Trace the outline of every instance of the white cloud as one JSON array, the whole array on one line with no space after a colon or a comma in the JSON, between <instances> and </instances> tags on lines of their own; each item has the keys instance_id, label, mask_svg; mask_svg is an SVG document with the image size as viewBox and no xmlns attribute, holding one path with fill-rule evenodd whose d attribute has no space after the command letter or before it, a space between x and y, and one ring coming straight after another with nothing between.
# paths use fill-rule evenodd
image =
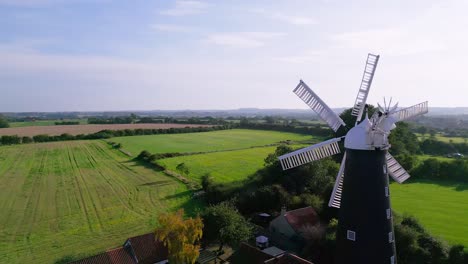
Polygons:
<instances>
[{"instance_id":1,"label":"white cloud","mask_svg":"<svg viewBox=\"0 0 468 264\"><path fill-rule=\"evenodd\" d=\"M203 13L208 6L205 2L188 0L177 0L174 7L169 9L160 11L160 14L172 16L183 16L188 15Z\"/></svg>"},{"instance_id":2,"label":"white cloud","mask_svg":"<svg viewBox=\"0 0 468 264\"><path fill-rule=\"evenodd\" d=\"M213 34L207 37L206 41L209 43L226 46L241 48L255 48L260 47L266 45L267 41L285 35L284 33L272 32L233 32L231 33L219 33Z\"/></svg>"},{"instance_id":3,"label":"white cloud","mask_svg":"<svg viewBox=\"0 0 468 264\"><path fill-rule=\"evenodd\" d=\"M193 28L189 27L172 24L154 24L150 26L152 28L159 31L172 32L188 32L193 31Z\"/></svg>"},{"instance_id":4,"label":"white cloud","mask_svg":"<svg viewBox=\"0 0 468 264\"><path fill-rule=\"evenodd\" d=\"M349 32L336 34L331 37L338 48L349 49L364 49L375 52L382 52L388 55L398 56L430 52L441 51L446 49L445 41L431 36L421 34L415 35L413 31L409 31L407 28L392 28L388 29L383 29Z\"/></svg>"},{"instance_id":5,"label":"white cloud","mask_svg":"<svg viewBox=\"0 0 468 264\"><path fill-rule=\"evenodd\" d=\"M274 57L273 60L288 63L300 64L312 62L319 62L321 57L323 57L324 53L320 51L306 51L301 54L297 55L284 56L278 57Z\"/></svg>"},{"instance_id":6,"label":"white cloud","mask_svg":"<svg viewBox=\"0 0 468 264\"><path fill-rule=\"evenodd\" d=\"M288 23L288 24L305 26L303 25L310 25L317 24L317 22L312 18L304 16L296 15L289 15L284 13L268 11L264 9L253 9L255 10L250 10L250 12L258 14L264 16L268 18L277 20Z\"/></svg>"}]
</instances>

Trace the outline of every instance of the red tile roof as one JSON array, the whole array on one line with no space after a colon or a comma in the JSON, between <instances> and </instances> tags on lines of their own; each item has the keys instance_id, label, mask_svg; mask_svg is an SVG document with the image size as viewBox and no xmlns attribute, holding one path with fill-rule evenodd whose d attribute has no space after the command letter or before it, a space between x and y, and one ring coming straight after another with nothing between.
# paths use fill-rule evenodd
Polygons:
<instances>
[{"instance_id":1,"label":"red tile roof","mask_svg":"<svg viewBox=\"0 0 468 264\"><path fill-rule=\"evenodd\" d=\"M150 233L148 234L142 235L130 238L127 240L123 247L116 248L94 256L72 262L72 264L133 264L137 263L142 264L152 264L167 259L168 255L167 249L162 242L156 241L154 233Z\"/></svg>"},{"instance_id":2,"label":"red tile roof","mask_svg":"<svg viewBox=\"0 0 468 264\"><path fill-rule=\"evenodd\" d=\"M300 233L301 228L307 225L314 225L319 222L318 221L318 216L315 210L311 207L306 207L302 208L286 212L284 215L287 221L291 226L297 233Z\"/></svg>"},{"instance_id":3,"label":"red tile roof","mask_svg":"<svg viewBox=\"0 0 468 264\"><path fill-rule=\"evenodd\" d=\"M271 256L255 247L252 246L246 243L242 242L238 251L236 255L235 259L231 260L233 264L234 263L241 263L258 264L262 264L266 262L268 260L272 258Z\"/></svg>"},{"instance_id":4,"label":"red tile roof","mask_svg":"<svg viewBox=\"0 0 468 264\"><path fill-rule=\"evenodd\" d=\"M130 238L126 241L129 241L131 245L139 264L153 263L161 261L167 259L168 255L167 249L161 241L156 241L154 233L150 233L148 234L142 235Z\"/></svg>"},{"instance_id":5,"label":"red tile roof","mask_svg":"<svg viewBox=\"0 0 468 264\"><path fill-rule=\"evenodd\" d=\"M118 247L120 248L113 249L103 253L90 257L76 261L70 263L77 264L98 264L96 263L103 264L134 264L135 262L132 258L132 256L122 247Z\"/></svg>"}]
</instances>

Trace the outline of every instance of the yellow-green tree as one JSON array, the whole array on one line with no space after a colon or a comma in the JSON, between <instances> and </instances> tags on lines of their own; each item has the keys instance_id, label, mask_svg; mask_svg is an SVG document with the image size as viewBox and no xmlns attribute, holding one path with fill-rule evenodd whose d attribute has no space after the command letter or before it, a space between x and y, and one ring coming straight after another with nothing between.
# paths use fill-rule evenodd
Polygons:
<instances>
[{"instance_id":1,"label":"yellow-green tree","mask_svg":"<svg viewBox=\"0 0 468 264\"><path fill-rule=\"evenodd\" d=\"M200 247L197 243L202 236L203 223L200 217L185 219L183 217L184 213L183 209L181 209L174 213L169 213L163 214L158 217L159 225L155 232L156 239L163 242L168 249L169 254L168 259L171 264L182 264L186 263L191 264L195 263L199 255L199 249Z\"/></svg>"}]
</instances>

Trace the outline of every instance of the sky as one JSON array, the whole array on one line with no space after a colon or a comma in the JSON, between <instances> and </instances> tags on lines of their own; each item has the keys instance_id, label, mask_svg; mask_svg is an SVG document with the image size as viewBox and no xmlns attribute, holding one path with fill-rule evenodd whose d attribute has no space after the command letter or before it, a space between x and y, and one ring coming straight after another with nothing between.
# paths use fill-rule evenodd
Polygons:
<instances>
[{"instance_id":1,"label":"sky","mask_svg":"<svg viewBox=\"0 0 468 264\"><path fill-rule=\"evenodd\" d=\"M148 0L116 1L108 0L0 0L0 112L51 111L92 111L265 108L307 109L307 106L291 92L302 78L330 107L352 107L361 81L367 53L380 54L380 59L367 103L383 102L383 97L391 97L402 106L408 106L428 100L430 106L447 107L468 106L468 15L468 1L396 0L343 1L333 0Z\"/></svg>"}]
</instances>

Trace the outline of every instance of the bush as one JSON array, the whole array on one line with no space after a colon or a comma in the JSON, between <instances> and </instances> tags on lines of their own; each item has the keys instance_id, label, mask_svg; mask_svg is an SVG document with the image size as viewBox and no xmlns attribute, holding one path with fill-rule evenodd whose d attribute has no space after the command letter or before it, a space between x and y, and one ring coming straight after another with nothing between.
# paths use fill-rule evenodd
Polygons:
<instances>
[{"instance_id":1,"label":"bush","mask_svg":"<svg viewBox=\"0 0 468 264\"><path fill-rule=\"evenodd\" d=\"M2 136L0 140L2 145L7 145L20 144L21 142L21 138L20 138L16 135L12 136Z\"/></svg>"},{"instance_id":2,"label":"bush","mask_svg":"<svg viewBox=\"0 0 468 264\"><path fill-rule=\"evenodd\" d=\"M151 155L151 153L147 152L149 151L144 150L142 151L141 151L139 155L135 158L138 160L144 161L148 161L148 159Z\"/></svg>"}]
</instances>

